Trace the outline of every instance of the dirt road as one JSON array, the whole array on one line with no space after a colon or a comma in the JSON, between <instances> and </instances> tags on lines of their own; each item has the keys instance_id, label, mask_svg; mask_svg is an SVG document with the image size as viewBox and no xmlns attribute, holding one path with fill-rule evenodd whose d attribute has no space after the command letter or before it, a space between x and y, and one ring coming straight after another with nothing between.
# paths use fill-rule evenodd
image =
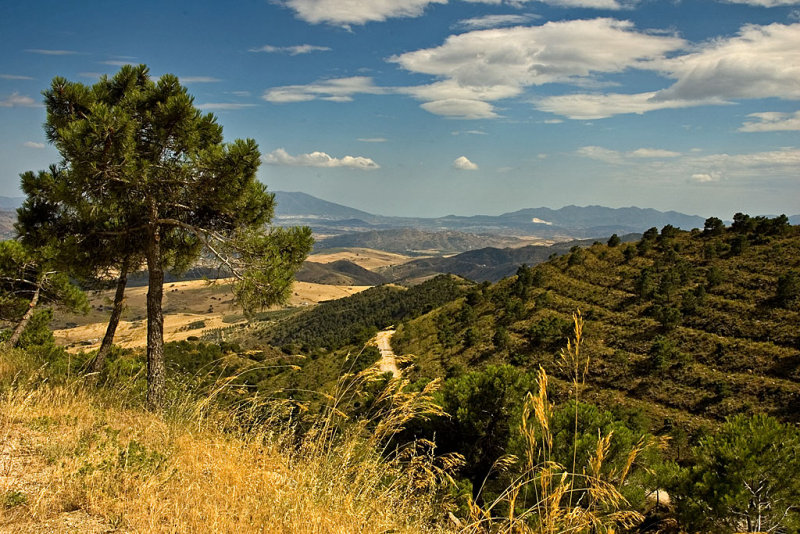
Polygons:
<instances>
[{"instance_id":1,"label":"dirt road","mask_svg":"<svg viewBox=\"0 0 800 534\"><path fill-rule=\"evenodd\" d=\"M380 332L376 336L376 340L377 346L381 354L381 359L379 367L382 372L391 372L396 377L400 375L400 372L397 366L395 355L392 350L390 342L395 330L385 330Z\"/></svg>"}]
</instances>

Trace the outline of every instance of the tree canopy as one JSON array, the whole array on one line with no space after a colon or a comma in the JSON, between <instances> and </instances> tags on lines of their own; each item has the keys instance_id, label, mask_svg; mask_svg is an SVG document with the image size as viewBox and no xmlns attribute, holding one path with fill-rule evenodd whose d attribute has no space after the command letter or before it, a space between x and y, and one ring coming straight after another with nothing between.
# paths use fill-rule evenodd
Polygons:
<instances>
[{"instance_id":1,"label":"tree canopy","mask_svg":"<svg viewBox=\"0 0 800 534\"><path fill-rule=\"evenodd\" d=\"M46 135L63 157L60 167L43 174L22 177L38 195L41 212L34 212L35 201L28 204L28 233L35 236L59 227L72 235L78 259L92 245L94 267L119 265L125 258L144 259L149 273L147 305L148 404L155 409L164 403L163 319L161 308L164 270L182 271L204 253L230 272L236 280L235 294L248 311L287 299L294 272L310 250L312 240L309 228L266 228L273 214L274 198L256 178L261 156L254 139L223 143L222 129L212 114L202 114L176 76L167 74L153 81L146 66L125 66L113 77L103 77L92 87L57 77L44 93L47 112Z\"/></svg>"}]
</instances>

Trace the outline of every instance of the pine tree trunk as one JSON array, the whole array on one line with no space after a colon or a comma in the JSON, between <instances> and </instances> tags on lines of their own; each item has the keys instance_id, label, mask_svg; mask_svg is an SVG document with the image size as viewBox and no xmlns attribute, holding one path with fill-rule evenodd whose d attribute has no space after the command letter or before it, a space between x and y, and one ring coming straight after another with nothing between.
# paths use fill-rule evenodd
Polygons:
<instances>
[{"instance_id":1,"label":"pine tree trunk","mask_svg":"<svg viewBox=\"0 0 800 534\"><path fill-rule=\"evenodd\" d=\"M38 302L40 295L41 286L37 284L37 286L28 308L15 328L11 336L6 343L6 347L15 347L28 324Z\"/></svg>"},{"instance_id":2,"label":"pine tree trunk","mask_svg":"<svg viewBox=\"0 0 800 534\"><path fill-rule=\"evenodd\" d=\"M127 257L123 260L117 284L112 312L109 321L106 332L99 349L89 368L89 372L95 377L103 370L106 357L110 352L118 325L124 308L123 304L129 266L129 260Z\"/></svg>"},{"instance_id":3,"label":"pine tree trunk","mask_svg":"<svg viewBox=\"0 0 800 534\"><path fill-rule=\"evenodd\" d=\"M147 256L149 277L147 299L147 377L148 381L147 400L148 408L153 411L158 411L163 408L165 397L165 368L163 344L163 315L162 308L163 282L164 276L162 262L162 253L160 243L160 228L155 224L150 232Z\"/></svg>"}]
</instances>

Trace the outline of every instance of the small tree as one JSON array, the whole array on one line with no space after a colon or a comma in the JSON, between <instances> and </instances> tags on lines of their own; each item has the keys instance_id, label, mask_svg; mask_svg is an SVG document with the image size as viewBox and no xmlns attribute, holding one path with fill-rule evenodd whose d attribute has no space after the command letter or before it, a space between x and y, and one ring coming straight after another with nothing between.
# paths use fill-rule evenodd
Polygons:
<instances>
[{"instance_id":1,"label":"small tree","mask_svg":"<svg viewBox=\"0 0 800 534\"><path fill-rule=\"evenodd\" d=\"M60 175L61 187L76 194L59 199L69 211L94 210L115 215L107 228L90 225L90 234L103 237L104 257L113 257L121 239L131 245L130 251L145 260L148 271L147 316L147 349L148 405L155 410L163 406L165 395L162 298L165 269L182 270L204 250L217 259L236 279L234 294L247 310L279 302L288 296L294 272L308 253L312 242L309 228L265 229L273 214L274 198L255 177L261 158L254 140L237 140L230 144L222 143L222 129L212 114L203 114L194 107L192 98L174 75L162 75L157 82L151 80L146 66L125 66L112 78L104 77L91 87L56 77L45 94L47 113L46 134L61 154L67 171Z\"/></svg>"},{"instance_id":2,"label":"small tree","mask_svg":"<svg viewBox=\"0 0 800 534\"><path fill-rule=\"evenodd\" d=\"M686 525L691 531L720 532L797 532L800 526L800 430L764 415L738 415L727 420L717 433L705 438L693 449L694 465L685 471L671 494Z\"/></svg>"},{"instance_id":3,"label":"small tree","mask_svg":"<svg viewBox=\"0 0 800 534\"><path fill-rule=\"evenodd\" d=\"M716 217L710 217L705 220L704 226L703 235L710 236L715 236L722 235L724 231L725 227L723 221Z\"/></svg>"},{"instance_id":4,"label":"small tree","mask_svg":"<svg viewBox=\"0 0 800 534\"><path fill-rule=\"evenodd\" d=\"M800 272L791 270L778 278L776 290L775 301L778 306L785 308L789 307L800 298Z\"/></svg>"},{"instance_id":5,"label":"small tree","mask_svg":"<svg viewBox=\"0 0 800 534\"><path fill-rule=\"evenodd\" d=\"M12 240L0 242L0 319L14 325L5 344L10 347L16 346L35 314L38 306L42 304L52 304L65 306L71 309L83 311L88 310L88 302L83 292L73 285L65 274L52 269L48 263L46 250L36 251L29 250L20 243Z\"/></svg>"},{"instance_id":6,"label":"small tree","mask_svg":"<svg viewBox=\"0 0 800 534\"><path fill-rule=\"evenodd\" d=\"M620 245L621 241L621 240L617 234L615 233L608 239L607 244L610 247L616 247Z\"/></svg>"}]
</instances>

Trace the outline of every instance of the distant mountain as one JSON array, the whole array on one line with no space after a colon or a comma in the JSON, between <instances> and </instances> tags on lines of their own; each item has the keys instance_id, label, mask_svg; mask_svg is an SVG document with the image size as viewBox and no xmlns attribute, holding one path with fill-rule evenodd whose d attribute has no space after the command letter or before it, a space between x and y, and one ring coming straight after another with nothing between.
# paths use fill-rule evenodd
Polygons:
<instances>
[{"instance_id":1,"label":"distant mountain","mask_svg":"<svg viewBox=\"0 0 800 534\"><path fill-rule=\"evenodd\" d=\"M310 219L333 220L342 222L348 220L349 225L369 223L378 217L366 212L324 200L315 197L301 192L287 192L277 191L274 196L277 203L275 211L276 219Z\"/></svg>"},{"instance_id":2,"label":"distant mountain","mask_svg":"<svg viewBox=\"0 0 800 534\"><path fill-rule=\"evenodd\" d=\"M277 192L276 224L289 225L310 225L318 235L338 236L346 233L404 229L410 228L430 232L446 231L479 234L487 234L513 236L534 236L547 239L564 240L580 238L606 237L614 233L621 234L641 232L651 227L660 228L668 224L684 229L702 228L705 219L699 216L689 215L673 211L663 212L657 210L633 207L621 208L567 206L559 209L541 208L530 208L495 216L486 215L464 216L451 215L435 218L391 217L373 214L316 198L304 193ZM370 240L381 236L373 233Z\"/></svg>"},{"instance_id":3,"label":"distant mountain","mask_svg":"<svg viewBox=\"0 0 800 534\"><path fill-rule=\"evenodd\" d=\"M524 244L520 239L512 236L482 235L445 230L434 232L411 228L376 230L344 234L319 240L315 244L315 251L319 251L333 248L350 248L354 247L367 248L402 254L416 253L425 254L448 254L464 252L489 246L502 247L518 246Z\"/></svg>"},{"instance_id":4,"label":"distant mountain","mask_svg":"<svg viewBox=\"0 0 800 534\"><path fill-rule=\"evenodd\" d=\"M17 208L21 207L25 199L24 197L10 197L0 196L0 211L9 211L14 212Z\"/></svg>"}]
</instances>

